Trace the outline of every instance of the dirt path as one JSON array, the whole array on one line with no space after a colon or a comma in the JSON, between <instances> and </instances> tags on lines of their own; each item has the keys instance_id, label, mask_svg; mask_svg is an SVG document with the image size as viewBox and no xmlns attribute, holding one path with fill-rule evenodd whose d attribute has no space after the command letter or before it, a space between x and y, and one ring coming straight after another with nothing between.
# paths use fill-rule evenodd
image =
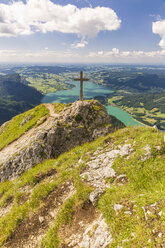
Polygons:
<instances>
[{"instance_id":1,"label":"dirt path","mask_svg":"<svg viewBox=\"0 0 165 248\"><path fill-rule=\"evenodd\" d=\"M49 103L43 105L45 105L45 107L47 107L50 113L50 116L53 117L57 118L58 116L58 114L54 113L54 105Z\"/></svg>"},{"instance_id":2,"label":"dirt path","mask_svg":"<svg viewBox=\"0 0 165 248\"><path fill-rule=\"evenodd\" d=\"M19 226L18 227L12 236L5 245L6 248L39 248L41 245L41 241L44 236L49 228L53 225L61 205L74 193L74 187L71 181L68 181L53 191L44 199L45 205L36 213L35 213L23 223Z\"/></svg>"},{"instance_id":3,"label":"dirt path","mask_svg":"<svg viewBox=\"0 0 165 248\"><path fill-rule=\"evenodd\" d=\"M48 109L50 113L50 116L41 124L37 127L35 127L31 129L25 133L17 140L13 141L12 143L5 147L0 151L0 164L3 163L20 150L32 142L35 138L37 133L41 130L51 127L52 123L54 120L54 119L58 117L58 114L55 114L54 111L54 105L52 104L44 104Z\"/></svg>"}]
</instances>

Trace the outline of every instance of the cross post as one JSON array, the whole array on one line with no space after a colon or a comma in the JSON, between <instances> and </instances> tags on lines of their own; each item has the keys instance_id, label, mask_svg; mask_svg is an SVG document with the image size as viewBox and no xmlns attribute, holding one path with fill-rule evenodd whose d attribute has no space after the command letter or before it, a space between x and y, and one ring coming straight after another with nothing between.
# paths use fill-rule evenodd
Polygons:
<instances>
[{"instance_id":1,"label":"cross post","mask_svg":"<svg viewBox=\"0 0 165 248\"><path fill-rule=\"evenodd\" d=\"M83 71L80 71L80 78L75 78L74 81L80 81L80 101L83 101L83 82L85 81L89 81L89 79L85 78L83 78Z\"/></svg>"}]
</instances>

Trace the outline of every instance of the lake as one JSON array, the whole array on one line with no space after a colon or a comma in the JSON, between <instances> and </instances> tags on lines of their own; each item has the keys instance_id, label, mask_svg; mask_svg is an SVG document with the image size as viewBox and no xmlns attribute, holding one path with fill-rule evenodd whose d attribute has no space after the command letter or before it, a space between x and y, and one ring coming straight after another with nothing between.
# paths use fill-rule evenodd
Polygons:
<instances>
[{"instance_id":1,"label":"lake","mask_svg":"<svg viewBox=\"0 0 165 248\"><path fill-rule=\"evenodd\" d=\"M78 82L72 81L66 82L75 86L71 89L67 90L57 91L54 93L49 93L44 96L42 100L42 103L54 103L58 102L63 103L68 103L73 102L77 100L79 100L80 88L80 83ZM107 94L109 94L113 92L107 87L102 85L98 85L88 81L89 82L84 82L84 99L89 99L93 98L97 96L104 96ZM114 116L121 121L127 126L137 126L141 125L139 122L132 118L132 116L118 107L109 106L105 106L109 114Z\"/></svg>"}]
</instances>

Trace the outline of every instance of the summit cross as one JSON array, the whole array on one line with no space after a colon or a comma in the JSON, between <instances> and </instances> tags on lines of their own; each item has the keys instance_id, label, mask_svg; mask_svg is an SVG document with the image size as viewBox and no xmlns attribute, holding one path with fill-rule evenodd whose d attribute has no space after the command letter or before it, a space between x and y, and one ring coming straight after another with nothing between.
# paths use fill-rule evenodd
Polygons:
<instances>
[{"instance_id":1,"label":"summit cross","mask_svg":"<svg viewBox=\"0 0 165 248\"><path fill-rule=\"evenodd\" d=\"M85 81L89 81L89 79L85 78L83 78L83 71L80 71L80 78L75 78L74 81L80 81L80 101L83 101L83 82Z\"/></svg>"}]
</instances>

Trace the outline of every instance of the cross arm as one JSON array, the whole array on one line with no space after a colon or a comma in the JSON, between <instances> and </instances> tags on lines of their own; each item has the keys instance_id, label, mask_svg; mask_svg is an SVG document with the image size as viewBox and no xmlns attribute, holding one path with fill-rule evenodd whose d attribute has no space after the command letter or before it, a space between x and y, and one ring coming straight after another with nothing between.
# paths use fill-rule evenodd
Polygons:
<instances>
[{"instance_id":1,"label":"cross arm","mask_svg":"<svg viewBox=\"0 0 165 248\"><path fill-rule=\"evenodd\" d=\"M78 78L74 78L74 81L80 81L82 79Z\"/></svg>"}]
</instances>

